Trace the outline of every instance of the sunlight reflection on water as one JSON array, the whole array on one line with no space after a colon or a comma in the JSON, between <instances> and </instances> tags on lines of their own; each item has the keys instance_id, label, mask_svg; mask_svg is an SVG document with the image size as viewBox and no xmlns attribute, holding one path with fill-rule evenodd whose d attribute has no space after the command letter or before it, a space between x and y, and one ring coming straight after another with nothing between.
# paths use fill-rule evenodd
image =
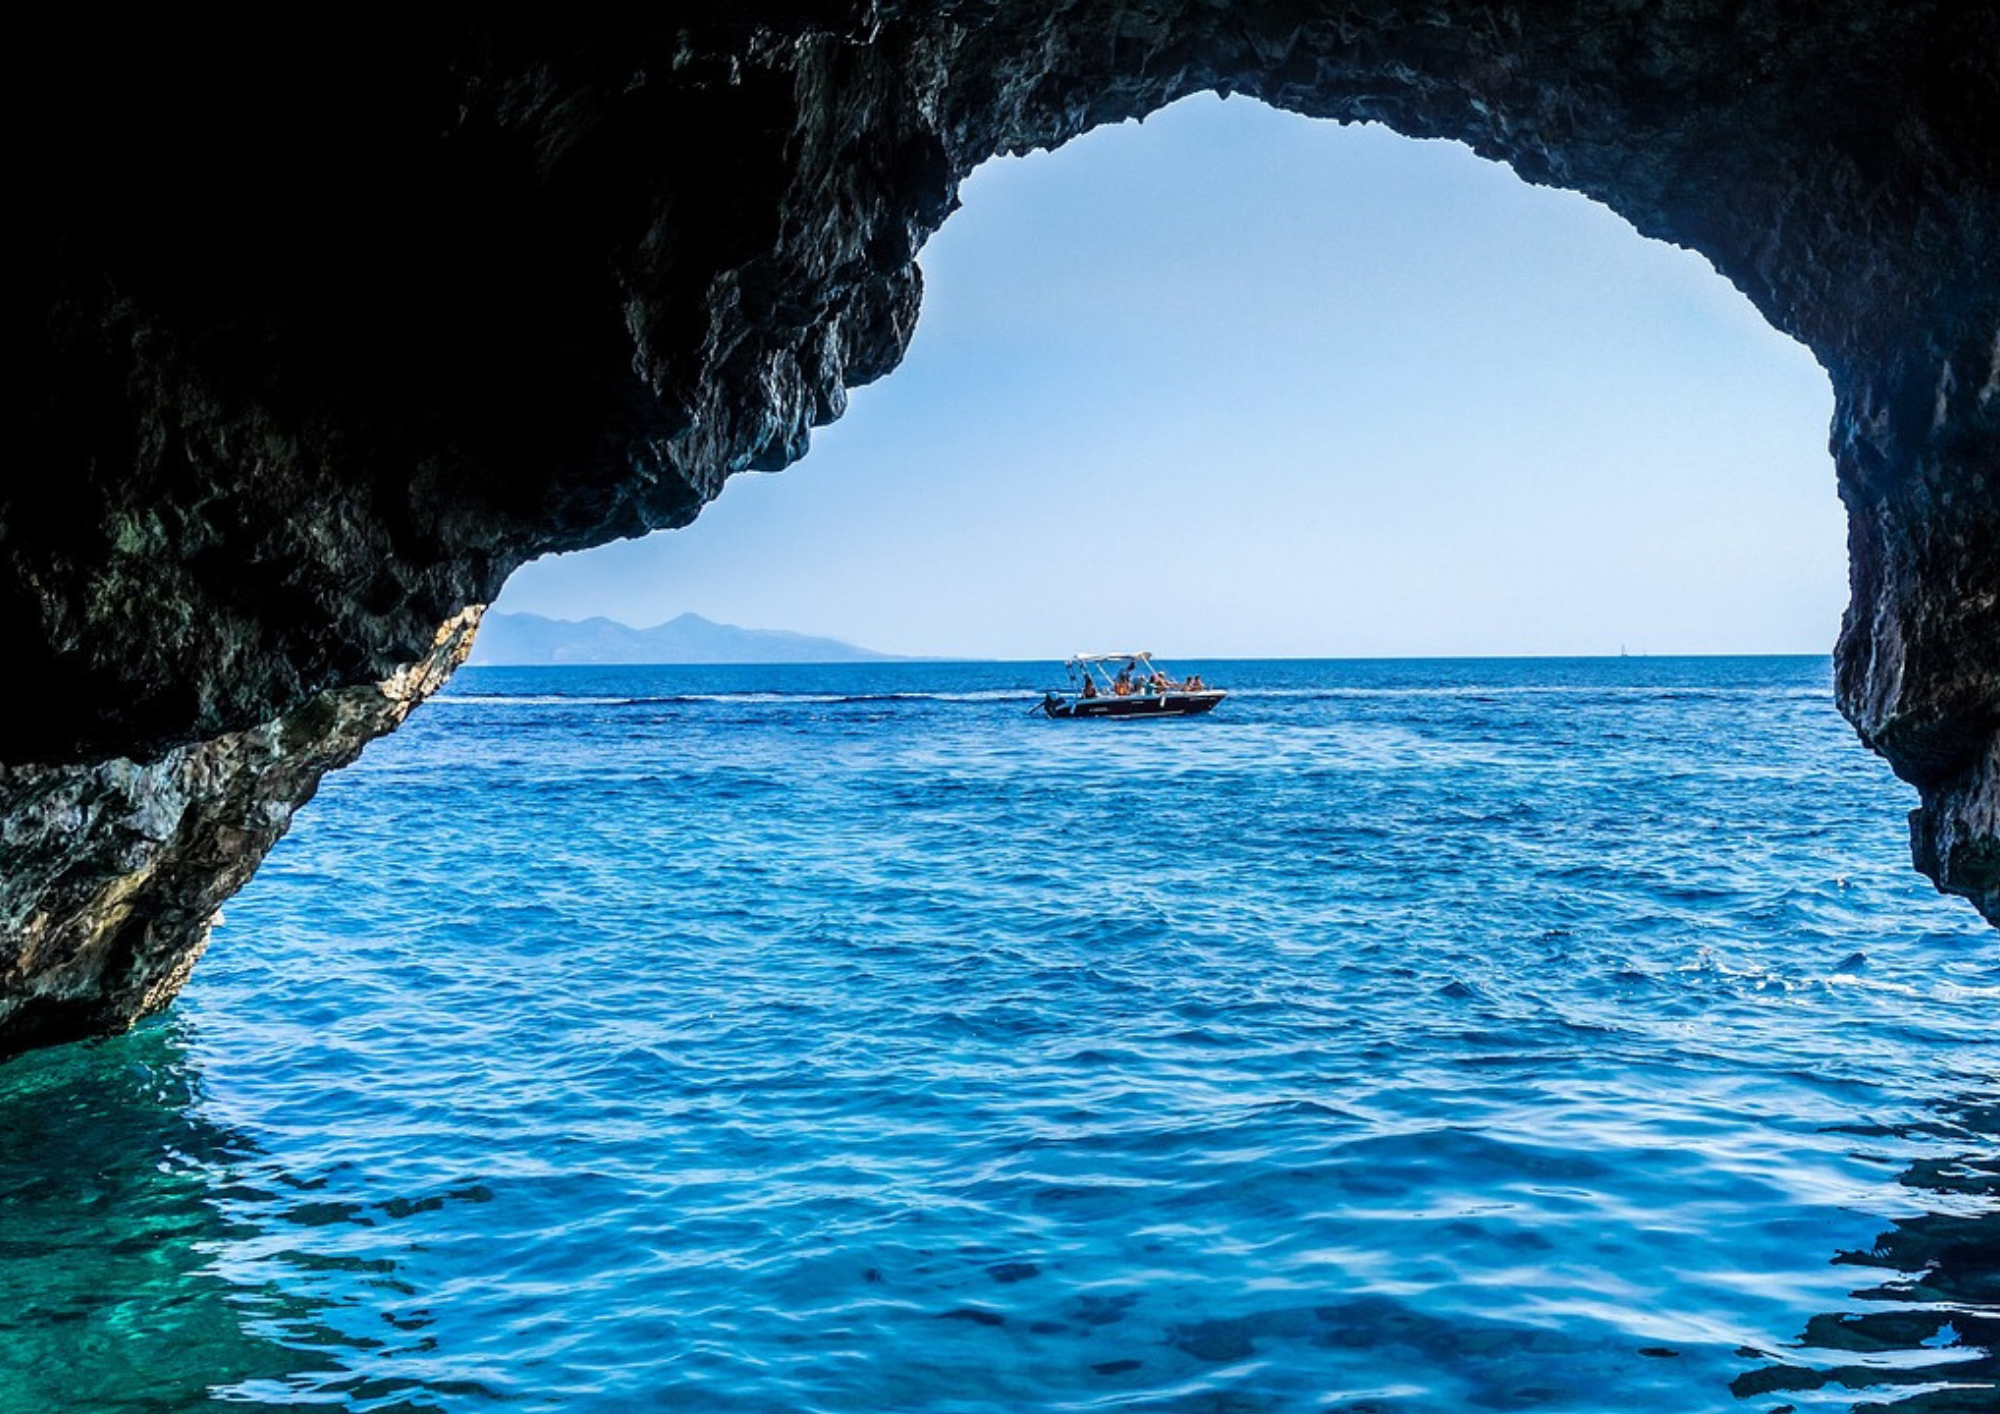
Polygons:
<instances>
[{"instance_id":1,"label":"sunlight reflection on water","mask_svg":"<svg viewBox=\"0 0 2000 1414\"><path fill-rule=\"evenodd\" d=\"M1007 665L835 669L797 701L701 669L603 680L479 674L329 787L240 900L175 1015L118 1041L30 1056L0 1071L1 1385L14 1410L234 1407L925 1410L1840 1410L1900 1400L1909 1414L1990 1409L1997 1376L1992 935L1909 874L1894 816L1902 798L1811 686L1825 663L1640 665L1236 665L1248 693L1211 721L1117 729L1026 720L1037 680Z\"/></svg>"}]
</instances>

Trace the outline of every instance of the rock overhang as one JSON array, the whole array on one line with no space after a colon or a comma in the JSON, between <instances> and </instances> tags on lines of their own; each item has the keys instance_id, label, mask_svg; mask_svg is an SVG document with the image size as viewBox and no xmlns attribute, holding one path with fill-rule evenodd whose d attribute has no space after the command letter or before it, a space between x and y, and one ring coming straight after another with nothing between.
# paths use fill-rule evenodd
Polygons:
<instances>
[{"instance_id":1,"label":"rock overhang","mask_svg":"<svg viewBox=\"0 0 2000 1414\"><path fill-rule=\"evenodd\" d=\"M772 2L679 6L670 18L410 19L391 33L357 24L314 33L162 20L110 35L50 21L23 98L42 135L25 175L33 241L29 463L0 496L0 634L35 692L5 743L8 916L64 905L22 881L49 877L50 774L162 763L292 721L346 720L345 748L313 736L312 771L249 750L223 754L268 782L229 788L267 815L408 708L354 710L373 683L442 681L457 619L529 557L688 522L733 472L787 465L855 387L894 368L913 330L921 290L914 255L954 206L958 181L987 156L1047 146L1203 90L1247 94L1296 112L1460 140L1534 181L1582 190L1653 236L1697 249L1827 367L1837 395L1831 447L1849 521L1853 596L1837 650L1839 699L1861 736L1924 794L1911 831L1918 867L2000 918L1994 823L2000 768L2000 19L1991 5L1580 2L1560 7L1456 3L901 4ZM250 830L231 859L155 866L129 908L167 957L177 930L195 948L219 877L244 878L276 833ZM66 833L62 868L115 882L130 852L87 826ZM0 941L0 992L28 967L20 933Z\"/></svg>"}]
</instances>

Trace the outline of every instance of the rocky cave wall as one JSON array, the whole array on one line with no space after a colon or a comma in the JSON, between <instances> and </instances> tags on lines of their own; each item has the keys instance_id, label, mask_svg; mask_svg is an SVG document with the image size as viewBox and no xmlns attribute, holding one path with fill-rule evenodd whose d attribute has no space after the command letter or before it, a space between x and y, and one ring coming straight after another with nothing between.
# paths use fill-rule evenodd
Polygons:
<instances>
[{"instance_id":1,"label":"rocky cave wall","mask_svg":"<svg viewBox=\"0 0 2000 1414\"><path fill-rule=\"evenodd\" d=\"M16 129L29 136L16 218L28 228L27 452L0 489L0 642L18 685L0 755L0 1051L117 1028L171 997L199 950L215 905L248 876L321 775L396 723L462 659L478 609L527 558L688 522L733 472L787 466L857 386L896 366L918 314L917 249L955 206L958 181L990 155L1045 147L1202 90L1247 94L1303 114L1461 140L1524 176L1601 199L1647 235L1697 248L1829 369L1837 397L1831 449L1850 522L1852 601L1837 648L1839 702L1862 738L1922 793L1911 837L1916 866L2000 923L2000 21L1994 4L1676 0L1070 3L717 0L633 18L210 21L163 15L113 27L50 18L20 44Z\"/></svg>"}]
</instances>

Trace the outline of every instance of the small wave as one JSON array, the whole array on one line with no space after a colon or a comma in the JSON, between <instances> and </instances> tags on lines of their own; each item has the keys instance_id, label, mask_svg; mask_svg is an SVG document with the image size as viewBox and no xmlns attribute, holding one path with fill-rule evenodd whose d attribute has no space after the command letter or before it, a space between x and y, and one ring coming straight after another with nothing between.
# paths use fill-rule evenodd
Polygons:
<instances>
[{"instance_id":1,"label":"small wave","mask_svg":"<svg viewBox=\"0 0 2000 1414\"><path fill-rule=\"evenodd\" d=\"M1221 683L1231 698L1303 701L1397 699L1409 698L1479 700L1501 698L1557 696L1574 700L1598 698L1664 700L1737 699L1823 701L1831 697L1827 689L1765 686L1589 685L1533 684L1506 685L1474 684L1383 687L1234 687Z\"/></svg>"},{"instance_id":2,"label":"small wave","mask_svg":"<svg viewBox=\"0 0 2000 1414\"><path fill-rule=\"evenodd\" d=\"M613 707L626 705L634 699L613 696L607 697L573 696L554 694L524 695L460 693L440 694L430 701L437 706L487 706L520 707L547 706Z\"/></svg>"},{"instance_id":3,"label":"small wave","mask_svg":"<svg viewBox=\"0 0 2000 1414\"><path fill-rule=\"evenodd\" d=\"M1037 700L1041 689L1018 688L954 692L925 692L919 691L864 693L797 692L772 691L602 696L546 694L529 695L458 693L440 696L433 701L445 704L510 707L561 707L620 708L686 705L858 705L901 703L1030 703Z\"/></svg>"}]
</instances>

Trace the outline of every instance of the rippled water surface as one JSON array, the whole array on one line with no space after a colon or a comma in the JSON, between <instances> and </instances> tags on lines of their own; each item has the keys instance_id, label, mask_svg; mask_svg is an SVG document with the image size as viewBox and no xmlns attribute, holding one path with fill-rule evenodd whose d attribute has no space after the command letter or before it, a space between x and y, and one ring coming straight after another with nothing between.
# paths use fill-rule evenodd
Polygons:
<instances>
[{"instance_id":1,"label":"rippled water surface","mask_svg":"<svg viewBox=\"0 0 2000 1414\"><path fill-rule=\"evenodd\" d=\"M13 1411L344 1408L359 1410L1074 1411L1994 1411L2000 1339L2000 951L1993 931L1909 872L1901 817L1913 800L1833 712L1824 659L1196 664L1233 695L1206 721L1053 724L1024 712L1049 673L1035 665L464 671L446 695L328 784L227 917L179 1005L126 1039L38 1054L0 1069L0 1407Z\"/></svg>"}]
</instances>

